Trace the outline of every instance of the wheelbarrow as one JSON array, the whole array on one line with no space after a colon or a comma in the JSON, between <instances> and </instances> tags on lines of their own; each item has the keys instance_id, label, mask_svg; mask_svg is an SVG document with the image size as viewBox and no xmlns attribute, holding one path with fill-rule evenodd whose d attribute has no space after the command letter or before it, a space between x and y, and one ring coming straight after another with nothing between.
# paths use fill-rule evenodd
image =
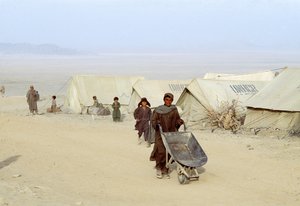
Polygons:
<instances>
[{"instance_id":1,"label":"wheelbarrow","mask_svg":"<svg viewBox=\"0 0 300 206\"><path fill-rule=\"evenodd\" d=\"M162 128L160 126L160 131L163 142L166 149L166 167L169 168L171 164L176 163L177 167L178 180L180 184L188 184L192 180L199 180L199 174L197 168L202 166L206 164L208 159L207 156L200 145L197 140L191 132L184 131L172 132L162 132Z\"/></svg>"}]
</instances>

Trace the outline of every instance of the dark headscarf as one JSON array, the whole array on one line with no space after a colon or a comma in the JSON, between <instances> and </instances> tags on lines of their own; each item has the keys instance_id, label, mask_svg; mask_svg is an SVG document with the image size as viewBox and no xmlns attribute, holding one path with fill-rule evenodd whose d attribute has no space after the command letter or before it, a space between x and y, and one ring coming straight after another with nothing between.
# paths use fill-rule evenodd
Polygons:
<instances>
[{"instance_id":1,"label":"dark headscarf","mask_svg":"<svg viewBox=\"0 0 300 206\"><path fill-rule=\"evenodd\" d=\"M147 104L150 108L151 106L152 105L148 102L147 98L143 97L143 99L142 97L139 103L138 102L138 107L142 105L142 102L146 102L146 106Z\"/></svg>"}]
</instances>

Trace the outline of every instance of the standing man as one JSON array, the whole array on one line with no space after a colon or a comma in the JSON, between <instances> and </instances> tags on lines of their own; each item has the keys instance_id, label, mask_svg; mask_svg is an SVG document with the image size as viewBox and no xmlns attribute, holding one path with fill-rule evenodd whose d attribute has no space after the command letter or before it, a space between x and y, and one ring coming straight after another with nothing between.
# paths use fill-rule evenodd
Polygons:
<instances>
[{"instance_id":1,"label":"standing man","mask_svg":"<svg viewBox=\"0 0 300 206\"><path fill-rule=\"evenodd\" d=\"M162 139L159 128L159 124L161 127L163 132L176 132L179 128L184 122L180 117L177 109L175 105L172 105L173 99L173 94L167 93L163 96L164 104L156 108L153 113L151 120L151 124L155 130L155 143L150 157L150 161L156 161L156 166L155 164L157 178L161 179L164 176L169 179L168 169L166 166L166 150L164 145Z\"/></svg>"},{"instance_id":2,"label":"standing man","mask_svg":"<svg viewBox=\"0 0 300 206\"><path fill-rule=\"evenodd\" d=\"M27 102L29 106L30 113L33 114L38 114L37 102L39 99L39 95L37 91L36 91L32 85L31 85L29 90L28 91L26 95L27 99Z\"/></svg>"}]
</instances>

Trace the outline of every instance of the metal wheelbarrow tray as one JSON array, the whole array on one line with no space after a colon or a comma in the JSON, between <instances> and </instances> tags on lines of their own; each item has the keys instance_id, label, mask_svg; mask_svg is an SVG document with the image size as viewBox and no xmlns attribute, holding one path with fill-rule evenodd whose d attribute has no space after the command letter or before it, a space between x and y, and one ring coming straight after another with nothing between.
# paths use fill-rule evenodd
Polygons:
<instances>
[{"instance_id":1,"label":"metal wheelbarrow tray","mask_svg":"<svg viewBox=\"0 0 300 206\"><path fill-rule=\"evenodd\" d=\"M207 163L207 156L198 142L194 136L191 132L162 132L161 130L161 135L164 145L166 149L166 165L168 169L172 163L175 162L177 163L177 169L178 179L181 184L187 184L191 180L199 180L199 174L196 168L202 166Z\"/></svg>"}]
</instances>

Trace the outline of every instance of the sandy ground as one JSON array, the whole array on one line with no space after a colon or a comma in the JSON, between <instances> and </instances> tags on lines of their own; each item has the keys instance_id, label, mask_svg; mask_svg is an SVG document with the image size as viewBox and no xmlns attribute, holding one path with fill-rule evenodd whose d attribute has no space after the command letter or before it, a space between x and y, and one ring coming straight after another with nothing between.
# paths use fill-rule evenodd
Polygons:
<instances>
[{"instance_id":1,"label":"sandy ground","mask_svg":"<svg viewBox=\"0 0 300 206\"><path fill-rule=\"evenodd\" d=\"M137 135L134 129L134 120L129 116L119 123L113 123L110 117L98 117L93 120L89 115L63 114L46 114L32 116L28 115L27 105L24 97L6 97L0 99L0 205L19 206L61 206L74 205L95 206L102 205L106 206L115 205L168 205L172 206L181 205L246 205L250 206L283 205L300 205L300 139L296 137L284 137L276 135L257 135L241 133L234 135L229 132L217 130L214 134L209 131L192 131L208 156L208 163L199 169L200 177L198 181L192 181L184 186L179 184L176 171L171 172L171 179L159 179L155 178L154 162L148 161L152 148L137 144ZM39 102L40 112L46 111L47 100Z\"/></svg>"}]
</instances>

